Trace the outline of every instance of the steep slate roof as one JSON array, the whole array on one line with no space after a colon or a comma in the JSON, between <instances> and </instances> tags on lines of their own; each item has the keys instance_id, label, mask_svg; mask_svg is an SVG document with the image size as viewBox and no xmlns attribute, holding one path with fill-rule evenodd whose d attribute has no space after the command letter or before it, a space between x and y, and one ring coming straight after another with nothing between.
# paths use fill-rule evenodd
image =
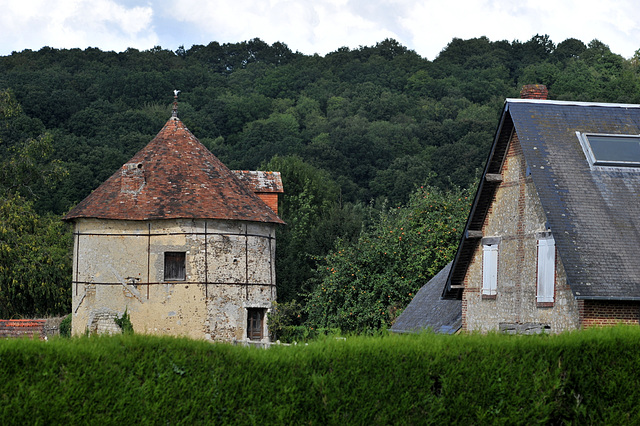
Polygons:
<instances>
[{"instance_id":1,"label":"steep slate roof","mask_svg":"<svg viewBox=\"0 0 640 426\"><path fill-rule=\"evenodd\" d=\"M451 266L451 262L419 290L410 303L396 320L390 330L397 333L405 333L418 332L429 329L437 333L450 334L454 333L461 328L462 322L462 302L459 300L444 300L440 298L442 289L446 282Z\"/></svg>"},{"instance_id":2,"label":"steep slate roof","mask_svg":"<svg viewBox=\"0 0 640 426\"><path fill-rule=\"evenodd\" d=\"M65 220L84 218L139 220L185 218L220 219L278 223L284 223L275 213L203 145L196 138L177 117L171 117L154 139L93 192L66 215Z\"/></svg>"},{"instance_id":3,"label":"steep slate roof","mask_svg":"<svg viewBox=\"0 0 640 426\"><path fill-rule=\"evenodd\" d=\"M444 297L461 297L461 281L470 259L469 255L479 243L479 238L474 238L473 231L480 230L498 184L487 181L487 174L500 173L512 128L516 131L529 170L566 272L569 284L576 299L609 300L640 300L640 173L639 168L591 166L586 157L575 132L640 135L640 105L609 104L513 99L507 99L495 140L448 281L443 293Z\"/></svg>"}]
</instances>

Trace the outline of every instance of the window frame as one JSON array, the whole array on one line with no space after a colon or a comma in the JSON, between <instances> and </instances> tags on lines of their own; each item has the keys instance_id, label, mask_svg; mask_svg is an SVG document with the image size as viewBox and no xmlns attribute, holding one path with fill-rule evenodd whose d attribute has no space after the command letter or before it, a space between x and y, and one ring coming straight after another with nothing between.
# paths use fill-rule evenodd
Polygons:
<instances>
[{"instance_id":1,"label":"window frame","mask_svg":"<svg viewBox=\"0 0 640 426\"><path fill-rule=\"evenodd\" d=\"M640 145L640 135L622 134L614 134L590 132L576 132L584 152L590 164L594 166L609 167L640 168L640 159L637 161L609 160L599 160L596 156L592 147L589 137L609 138L614 139L635 139Z\"/></svg>"},{"instance_id":2,"label":"window frame","mask_svg":"<svg viewBox=\"0 0 640 426\"><path fill-rule=\"evenodd\" d=\"M247 324L246 328L247 332L247 338L252 341L259 341L264 339L265 316L266 312L266 308L247 308ZM256 321L258 325L256 328Z\"/></svg>"},{"instance_id":3,"label":"window frame","mask_svg":"<svg viewBox=\"0 0 640 426\"><path fill-rule=\"evenodd\" d=\"M182 251L168 251L164 253L164 281L186 281L186 252ZM173 270L177 268L174 266L172 267L169 262L170 262L172 257L176 257L172 260L177 263L181 261L182 264L177 266L178 272L174 275L169 276L169 272L173 272Z\"/></svg>"},{"instance_id":4,"label":"window frame","mask_svg":"<svg viewBox=\"0 0 640 426\"><path fill-rule=\"evenodd\" d=\"M539 307L552 306L555 300L556 268L556 248L555 241L552 235L545 235L537 237L537 258L536 291L536 302Z\"/></svg>"}]
</instances>

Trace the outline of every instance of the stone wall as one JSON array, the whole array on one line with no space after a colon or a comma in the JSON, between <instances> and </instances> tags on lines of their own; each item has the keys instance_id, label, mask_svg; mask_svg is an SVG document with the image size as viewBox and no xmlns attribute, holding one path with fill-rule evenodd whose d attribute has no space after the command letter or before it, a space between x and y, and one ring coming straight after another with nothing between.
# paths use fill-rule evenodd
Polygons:
<instances>
[{"instance_id":1,"label":"stone wall","mask_svg":"<svg viewBox=\"0 0 640 426\"><path fill-rule=\"evenodd\" d=\"M18 319L16 320L0 320L0 338L37 337L43 339L45 336L45 328L46 320L40 319Z\"/></svg>"},{"instance_id":2,"label":"stone wall","mask_svg":"<svg viewBox=\"0 0 640 426\"><path fill-rule=\"evenodd\" d=\"M275 225L264 223L206 220L125 221L110 220L79 219L76 223L73 280L73 334L82 334L87 330L98 333L116 332L114 318L121 316L126 309L136 332L187 336L195 338L229 341L246 341L247 308L269 309L276 296L275 283ZM184 252L186 277L180 280L164 280L164 252ZM269 332L265 323L265 341Z\"/></svg>"},{"instance_id":3,"label":"stone wall","mask_svg":"<svg viewBox=\"0 0 640 426\"><path fill-rule=\"evenodd\" d=\"M28 337L32 338L36 337L43 339L58 335L60 324L65 317L51 317L53 318L41 319L26 319L0 320L0 338L11 338Z\"/></svg>"},{"instance_id":4,"label":"stone wall","mask_svg":"<svg viewBox=\"0 0 640 426\"><path fill-rule=\"evenodd\" d=\"M546 219L533 182L527 171L527 166L515 133L510 142L502 173L502 181L497 191L483 226L483 237L498 240L498 273L497 294L493 296L482 296L482 243L478 244L464 280L463 305L463 329L484 331L504 329L515 330L537 328L554 333L579 327L579 315L577 303L566 281L566 276L560 257L556 254L556 276L554 302L542 305L536 302L537 282L537 236L546 231Z\"/></svg>"}]
</instances>

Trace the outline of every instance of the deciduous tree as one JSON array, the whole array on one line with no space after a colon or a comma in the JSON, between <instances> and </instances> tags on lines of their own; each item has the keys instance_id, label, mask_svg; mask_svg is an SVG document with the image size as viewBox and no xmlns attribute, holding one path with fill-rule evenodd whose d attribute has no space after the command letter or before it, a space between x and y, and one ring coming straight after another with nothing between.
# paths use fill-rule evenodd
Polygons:
<instances>
[{"instance_id":1,"label":"deciduous tree","mask_svg":"<svg viewBox=\"0 0 640 426\"><path fill-rule=\"evenodd\" d=\"M345 332L370 332L389 326L420 288L453 258L470 204L469 191L457 189L446 192L427 186L414 191L407 206L383 211L371 229L364 231L355 242L340 240L334 249L320 261L313 282L313 289L307 300L308 321L309 327L338 328Z\"/></svg>"}]
</instances>

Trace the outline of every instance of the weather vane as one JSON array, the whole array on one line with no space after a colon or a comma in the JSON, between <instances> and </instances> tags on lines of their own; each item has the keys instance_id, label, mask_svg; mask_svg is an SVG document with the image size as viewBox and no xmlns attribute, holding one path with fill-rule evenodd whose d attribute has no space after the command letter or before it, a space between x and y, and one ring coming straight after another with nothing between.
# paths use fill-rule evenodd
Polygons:
<instances>
[{"instance_id":1,"label":"weather vane","mask_svg":"<svg viewBox=\"0 0 640 426\"><path fill-rule=\"evenodd\" d=\"M173 106L172 117L173 117L177 118L178 104L177 100L178 98L178 94L182 91L178 90L174 90L174 101Z\"/></svg>"}]
</instances>

